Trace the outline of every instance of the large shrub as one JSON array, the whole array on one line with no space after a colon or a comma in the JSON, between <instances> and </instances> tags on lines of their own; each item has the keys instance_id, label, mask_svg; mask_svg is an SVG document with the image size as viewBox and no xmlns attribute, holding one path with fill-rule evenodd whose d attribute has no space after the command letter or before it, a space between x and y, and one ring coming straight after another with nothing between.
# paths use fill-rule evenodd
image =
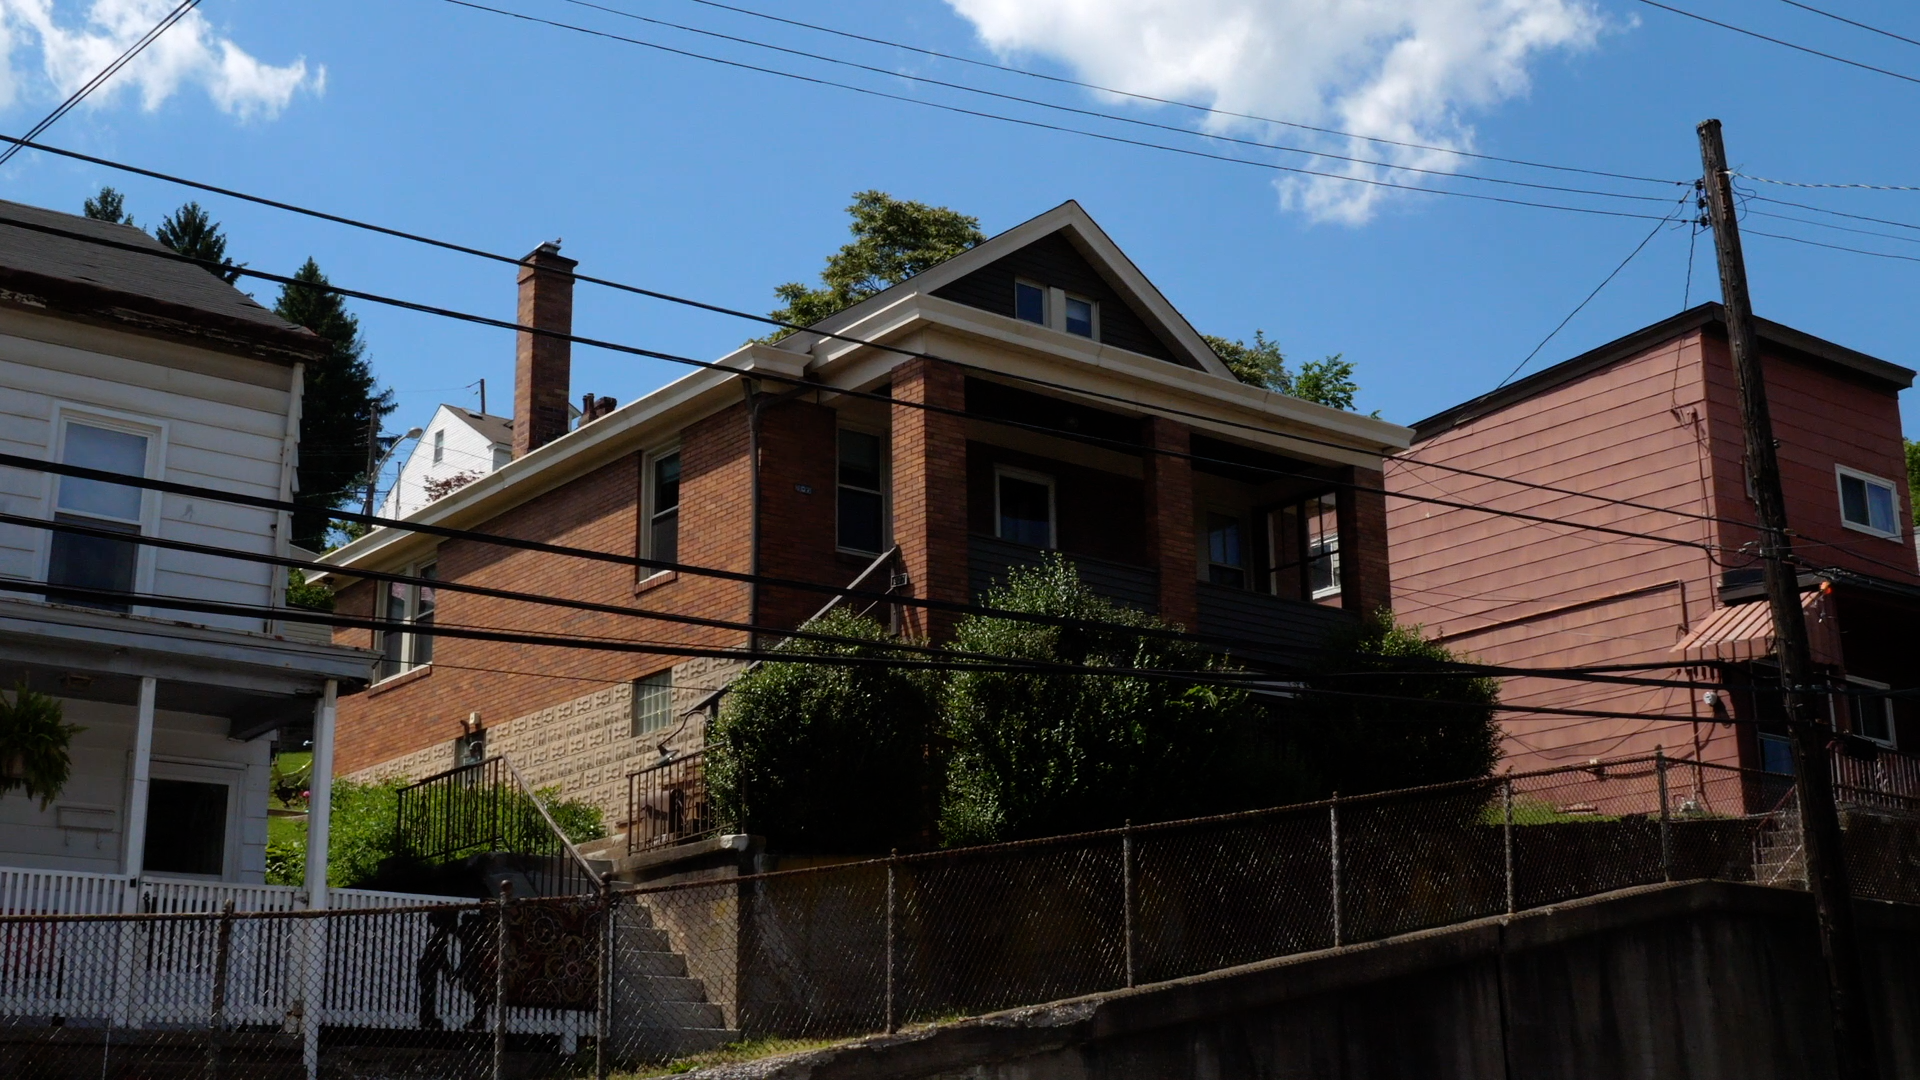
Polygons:
<instances>
[{"instance_id":1,"label":"large shrub","mask_svg":"<svg viewBox=\"0 0 1920 1080\"><path fill-rule=\"evenodd\" d=\"M875 664L769 661L736 679L708 737L707 776L718 810L736 826L788 851L870 853L925 845L931 838L939 770L930 738L935 728L935 680L923 671ZM910 658L894 648L885 628L872 620L837 611L806 625L808 630L853 640L845 644L798 639L781 644L777 652L865 660Z\"/></svg>"},{"instance_id":2,"label":"large shrub","mask_svg":"<svg viewBox=\"0 0 1920 1080\"><path fill-rule=\"evenodd\" d=\"M941 818L942 839L953 845L1040 836L1283 802L1290 791L1288 762L1276 756L1253 758L1242 751L1260 718L1246 691L1233 686L1130 675L1089 675L958 670L948 678L942 701L952 754ZM1156 619L1099 597L1081 581L1071 564L1054 556L1037 568L1013 570L1007 583L984 598L989 608L1077 620L1076 626L1055 626L983 615L968 616L957 627L953 649L1026 660L1129 669L1218 670L1222 661L1194 644L1142 632L1167 628Z\"/></svg>"}]
</instances>

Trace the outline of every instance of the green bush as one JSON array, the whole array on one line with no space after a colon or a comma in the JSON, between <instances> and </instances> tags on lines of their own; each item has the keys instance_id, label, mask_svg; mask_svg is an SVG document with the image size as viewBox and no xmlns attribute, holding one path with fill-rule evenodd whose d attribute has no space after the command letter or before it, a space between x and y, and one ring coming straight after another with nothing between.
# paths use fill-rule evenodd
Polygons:
<instances>
[{"instance_id":1,"label":"green bush","mask_svg":"<svg viewBox=\"0 0 1920 1080\"><path fill-rule=\"evenodd\" d=\"M935 680L920 671L876 665L772 662L753 668L736 680L708 737L707 777L716 806L726 819L784 849L815 852L875 852L930 842L940 769L929 740L935 726ZM855 640L854 645L791 640L778 651L819 656L871 659L900 657L882 626L872 620L837 611L807 625L809 630Z\"/></svg>"},{"instance_id":2,"label":"green bush","mask_svg":"<svg viewBox=\"0 0 1920 1080\"><path fill-rule=\"evenodd\" d=\"M1116 826L1126 821L1164 820L1283 800L1291 764L1275 758L1250 758L1243 751L1260 718L1245 691L1235 687L1138 676L1035 674L963 670L950 674L942 701L952 752L941 818L941 834L949 845L990 842ZM1006 585L987 594L985 605L1003 610L1064 617L1098 625L1063 627L978 615L961 620L952 646L958 651L1096 667L1219 670L1221 659L1188 642L1140 633L1166 626L1150 616L1115 604L1091 592L1070 563L1052 556L1038 568L1013 570Z\"/></svg>"}]
</instances>

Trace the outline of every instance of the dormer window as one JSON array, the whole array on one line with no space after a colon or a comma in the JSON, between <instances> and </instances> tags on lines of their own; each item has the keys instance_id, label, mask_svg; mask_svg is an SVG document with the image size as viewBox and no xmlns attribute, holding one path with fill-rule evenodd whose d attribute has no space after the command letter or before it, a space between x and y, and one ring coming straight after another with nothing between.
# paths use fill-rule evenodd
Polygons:
<instances>
[{"instance_id":1,"label":"dormer window","mask_svg":"<svg viewBox=\"0 0 1920 1080\"><path fill-rule=\"evenodd\" d=\"M1047 325L1046 290L1040 286L1026 282L1015 282L1015 316L1022 320L1041 325Z\"/></svg>"},{"instance_id":2,"label":"dormer window","mask_svg":"<svg viewBox=\"0 0 1920 1080\"><path fill-rule=\"evenodd\" d=\"M1068 295L1065 299L1064 307L1066 332L1091 339L1095 336L1095 305L1093 301Z\"/></svg>"}]
</instances>

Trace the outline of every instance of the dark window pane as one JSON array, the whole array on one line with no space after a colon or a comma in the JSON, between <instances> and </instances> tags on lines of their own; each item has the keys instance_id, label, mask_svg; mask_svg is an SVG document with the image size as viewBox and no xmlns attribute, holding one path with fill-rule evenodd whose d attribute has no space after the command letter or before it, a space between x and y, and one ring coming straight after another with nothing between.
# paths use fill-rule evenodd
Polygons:
<instances>
[{"instance_id":1,"label":"dark window pane","mask_svg":"<svg viewBox=\"0 0 1920 1080\"><path fill-rule=\"evenodd\" d=\"M677 528L678 510L674 509L655 516L651 526L650 549L650 558L670 562L677 561Z\"/></svg>"},{"instance_id":2,"label":"dark window pane","mask_svg":"<svg viewBox=\"0 0 1920 1080\"><path fill-rule=\"evenodd\" d=\"M656 514L678 507L680 500L680 486L681 468L680 457L677 453L656 460L654 469L655 479L655 489L652 508Z\"/></svg>"},{"instance_id":3,"label":"dark window pane","mask_svg":"<svg viewBox=\"0 0 1920 1080\"><path fill-rule=\"evenodd\" d=\"M881 462L880 441L877 436L861 432L841 430L839 434L839 483L877 491L881 486Z\"/></svg>"},{"instance_id":4,"label":"dark window pane","mask_svg":"<svg viewBox=\"0 0 1920 1080\"><path fill-rule=\"evenodd\" d=\"M218 876L224 872L228 786L223 784L161 779L150 780L148 804L148 827L144 851L144 868L151 872L207 875Z\"/></svg>"},{"instance_id":5,"label":"dark window pane","mask_svg":"<svg viewBox=\"0 0 1920 1080\"><path fill-rule=\"evenodd\" d=\"M1892 743L1893 735L1889 714L1889 699L1883 696L1863 694L1852 699L1858 721L1855 727L1855 734L1884 743Z\"/></svg>"},{"instance_id":6,"label":"dark window pane","mask_svg":"<svg viewBox=\"0 0 1920 1080\"><path fill-rule=\"evenodd\" d=\"M1002 475L999 479L999 534L1002 539L1047 549L1052 543L1051 492L1047 485Z\"/></svg>"},{"instance_id":7,"label":"dark window pane","mask_svg":"<svg viewBox=\"0 0 1920 1080\"><path fill-rule=\"evenodd\" d=\"M1238 519L1227 515L1209 514L1208 519L1208 539L1209 559L1212 563L1235 567L1244 565L1240 523Z\"/></svg>"},{"instance_id":8,"label":"dark window pane","mask_svg":"<svg viewBox=\"0 0 1920 1080\"><path fill-rule=\"evenodd\" d=\"M1865 482L1855 477L1841 476L1840 482L1843 516L1849 522L1859 525L1866 526L1870 524L1870 515L1867 502L1867 491Z\"/></svg>"},{"instance_id":9,"label":"dark window pane","mask_svg":"<svg viewBox=\"0 0 1920 1080\"><path fill-rule=\"evenodd\" d=\"M1775 736L1761 735L1758 740L1759 744L1761 769L1765 772L1792 776L1795 772L1791 744L1787 738Z\"/></svg>"},{"instance_id":10,"label":"dark window pane","mask_svg":"<svg viewBox=\"0 0 1920 1080\"><path fill-rule=\"evenodd\" d=\"M1067 332L1089 338L1093 337L1093 303L1068 297L1065 308L1065 327Z\"/></svg>"},{"instance_id":11,"label":"dark window pane","mask_svg":"<svg viewBox=\"0 0 1920 1080\"><path fill-rule=\"evenodd\" d=\"M121 592L133 591L139 545L109 538L54 532L52 536L48 583ZM131 608L127 602L57 594L48 597L57 602L124 612ZM136 535L138 527L121 527L95 519L56 514L56 520Z\"/></svg>"},{"instance_id":12,"label":"dark window pane","mask_svg":"<svg viewBox=\"0 0 1920 1080\"><path fill-rule=\"evenodd\" d=\"M1038 324L1045 325L1045 294L1041 288L1023 283L1016 283L1016 318Z\"/></svg>"},{"instance_id":13,"label":"dark window pane","mask_svg":"<svg viewBox=\"0 0 1920 1080\"><path fill-rule=\"evenodd\" d=\"M1214 584L1235 588L1244 588L1246 580L1245 571L1239 568L1217 565L1211 565L1209 569L1209 581Z\"/></svg>"},{"instance_id":14,"label":"dark window pane","mask_svg":"<svg viewBox=\"0 0 1920 1080\"><path fill-rule=\"evenodd\" d=\"M838 495L838 542L841 547L857 551L878 553L882 546L882 499L878 493L841 486Z\"/></svg>"}]
</instances>

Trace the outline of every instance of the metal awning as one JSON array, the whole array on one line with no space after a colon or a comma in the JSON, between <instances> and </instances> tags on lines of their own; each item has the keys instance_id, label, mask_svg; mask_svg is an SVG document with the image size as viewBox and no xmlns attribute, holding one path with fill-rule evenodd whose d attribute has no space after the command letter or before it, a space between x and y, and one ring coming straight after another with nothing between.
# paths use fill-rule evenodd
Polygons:
<instances>
[{"instance_id":1,"label":"metal awning","mask_svg":"<svg viewBox=\"0 0 1920 1080\"><path fill-rule=\"evenodd\" d=\"M1744 662L1771 659L1774 651L1774 638L1769 604L1763 599L1718 609L1689 633L1672 649L1691 663ZM1815 664L1842 666L1842 653L1834 606L1830 597L1817 588L1801 593L1801 605L1805 616L1812 659Z\"/></svg>"}]
</instances>

